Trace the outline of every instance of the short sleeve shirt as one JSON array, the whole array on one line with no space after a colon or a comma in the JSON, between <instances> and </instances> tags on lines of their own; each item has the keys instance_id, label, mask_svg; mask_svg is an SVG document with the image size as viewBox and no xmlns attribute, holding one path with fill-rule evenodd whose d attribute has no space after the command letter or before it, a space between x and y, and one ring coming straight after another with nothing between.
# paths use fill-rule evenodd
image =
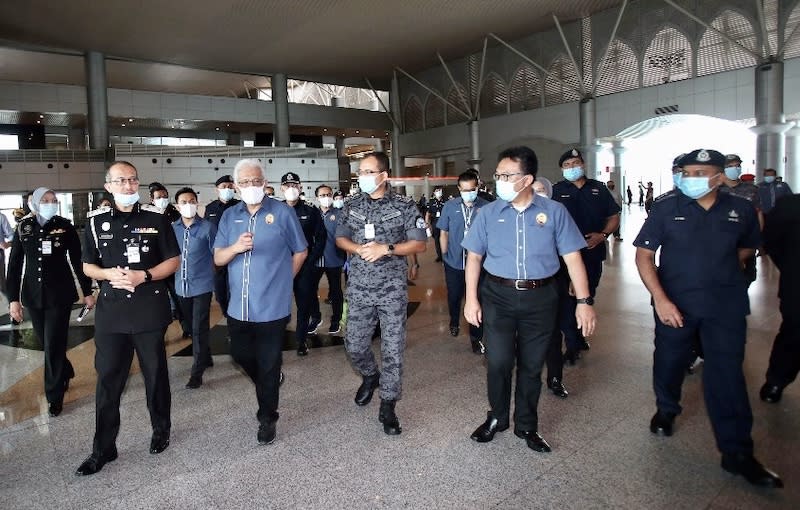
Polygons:
<instances>
[{"instance_id":1,"label":"short sleeve shirt","mask_svg":"<svg viewBox=\"0 0 800 510\"><path fill-rule=\"evenodd\" d=\"M181 250L181 263L175 277L175 288L177 295L184 297L193 297L214 291L214 274L213 249L217 228L212 222L196 216L192 224L187 227L180 218L172 224L176 238Z\"/></svg>"},{"instance_id":2,"label":"short sleeve shirt","mask_svg":"<svg viewBox=\"0 0 800 510\"><path fill-rule=\"evenodd\" d=\"M455 198L446 202L442 210L442 214L437 225L440 230L448 232L448 239L447 250L443 256L444 262L453 269L464 270L466 252L460 244L469 230L480 209L489 203L482 198L478 197L470 208L459 198Z\"/></svg>"},{"instance_id":3,"label":"short sleeve shirt","mask_svg":"<svg viewBox=\"0 0 800 510\"><path fill-rule=\"evenodd\" d=\"M593 232L601 232L605 226L608 218L617 214L621 211L620 206L616 203L605 185L595 179L587 179L584 185L579 188L572 182L565 180L560 181L553 186L552 198L565 206L577 225L582 235L586 235ZM582 254L585 259L592 258L599 260L606 260L606 247L604 242L594 248L582 250Z\"/></svg>"},{"instance_id":4,"label":"short sleeve shirt","mask_svg":"<svg viewBox=\"0 0 800 510\"><path fill-rule=\"evenodd\" d=\"M517 211L506 200L497 200L483 207L477 215L462 244L466 250L485 257L483 266L489 274L508 279L544 279L558 272L560 265L559 257L580 250L586 246L584 238L566 209L563 205L548 198L535 195L532 203L523 211Z\"/></svg>"},{"instance_id":5,"label":"short sleeve shirt","mask_svg":"<svg viewBox=\"0 0 800 510\"><path fill-rule=\"evenodd\" d=\"M293 279L292 256L307 249L307 244L295 212L284 203L265 197L260 208L251 216L244 201L226 210L221 217L214 245L214 250L225 248L235 243L241 234L248 232L253 234L253 249L236 255L228 264L228 281L230 292L228 314L236 320L251 322L268 322L288 317L291 311Z\"/></svg>"},{"instance_id":6,"label":"short sleeve shirt","mask_svg":"<svg viewBox=\"0 0 800 510\"><path fill-rule=\"evenodd\" d=\"M655 202L633 245L655 252L660 249L658 274L660 282L669 297L681 311L699 317L742 317L750 313L746 279L739 266L738 248L757 248L760 243L760 233L755 209L747 200L728 194L719 193L715 203L707 212L695 201L681 193Z\"/></svg>"}]
</instances>

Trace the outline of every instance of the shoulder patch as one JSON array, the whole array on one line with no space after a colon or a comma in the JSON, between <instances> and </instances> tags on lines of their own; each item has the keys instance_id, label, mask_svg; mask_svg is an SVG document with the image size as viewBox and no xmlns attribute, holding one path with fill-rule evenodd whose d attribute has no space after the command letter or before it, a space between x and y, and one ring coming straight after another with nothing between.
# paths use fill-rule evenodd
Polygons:
<instances>
[{"instance_id":1,"label":"shoulder patch","mask_svg":"<svg viewBox=\"0 0 800 510\"><path fill-rule=\"evenodd\" d=\"M159 214L163 214L166 210L151 204L143 204L145 205L141 205L140 209L146 211L153 212Z\"/></svg>"},{"instance_id":2,"label":"shoulder patch","mask_svg":"<svg viewBox=\"0 0 800 510\"><path fill-rule=\"evenodd\" d=\"M86 215L87 218L90 218L100 214L106 213L111 211L111 207L107 206L104 206L99 208L92 211L89 211Z\"/></svg>"}]
</instances>

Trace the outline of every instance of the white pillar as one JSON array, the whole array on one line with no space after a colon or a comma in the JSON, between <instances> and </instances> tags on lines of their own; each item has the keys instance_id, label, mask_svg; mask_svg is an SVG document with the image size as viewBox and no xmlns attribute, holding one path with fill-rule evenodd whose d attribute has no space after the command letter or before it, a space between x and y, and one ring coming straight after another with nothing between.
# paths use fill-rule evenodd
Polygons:
<instances>
[{"instance_id":1,"label":"white pillar","mask_svg":"<svg viewBox=\"0 0 800 510\"><path fill-rule=\"evenodd\" d=\"M598 174L597 163L597 153L603 148L596 143L596 104L594 98L584 98L579 102L580 140L580 148L584 156L585 170L585 175L590 178L597 178Z\"/></svg>"},{"instance_id":2,"label":"white pillar","mask_svg":"<svg viewBox=\"0 0 800 510\"><path fill-rule=\"evenodd\" d=\"M794 127L785 133L786 162L785 167L784 180L795 190L800 187L800 122L795 122Z\"/></svg>"},{"instance_id":3,"label":"white pillar","mask_svg":"<svg viewBox=\"0 0 800 510\"><path fill-rule=\"evenodd\" d=\"M760 182L765 168L775 169L779 175L784 175L785 149L785 138L784 133L793 126L785 122L783 97L784 93L784 79L783 62L767 62L755 67L755 106L756 124L751 130L757 134L756 163L756 180Z\"/></svg>"},{"instance_id":4,"label":"white pillar","mask_svg":"<svg viewBox=\"0 0 800 510\"><path fill-rule=\"evenodd\" d=\"M480 152L480 136L479 121L474 120L467 123L470 137L470 159L466 160L469 167L479 170L482 160Z\"/></svg>"}]
</instances>

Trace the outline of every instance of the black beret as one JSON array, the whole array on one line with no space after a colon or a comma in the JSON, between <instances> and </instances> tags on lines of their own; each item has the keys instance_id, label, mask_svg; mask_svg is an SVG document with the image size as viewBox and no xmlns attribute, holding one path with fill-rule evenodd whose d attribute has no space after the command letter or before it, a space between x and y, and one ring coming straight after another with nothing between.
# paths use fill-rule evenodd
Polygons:
<instances>
[{"instance_id":1,"label":"black beret","mask_svg":"<svg viewBox=\"0 0 800 510\"><path fill-rule=\"evenodd\" d=\"M709 149L697 149L683 156L678 162L678 166L682 167L682 168L688 165L704 165L715 166L721 168L725 167L725 156L721 153L717 151Z\"/></svg>"},{"instance_id":2,"label":"black beret","mask_svg":"<svg viewBox=\"0 0 800 510\"><path fill-rule=\"evenodd\" d=\"M223 183L232 183L234 182L231 175L224 175L220 177L215 181L215 186L218 186Z\"/></svg>"},{"instance_id":3,"label":"black beret","mask_svg":"<svg viewBox=\"0 0 800 510\"><path fill-rule=\"evenodd\" d=\"M558 163L560 168L566 160L574 158L579 158L584 161L582 154L577 148L572 148L561 155Z\"/></svg>"},{"instance_id":4,"label":"black beret","mask_svg":"<svg viewBox=\"0 0 800 510\"><path fill-rule=\"evenodd\" d=\"M299 176L296 174L291 172L287 172L289 173L284 174L281 179L281 184L296 183L300 184L299 183L301 182Z\"/></svg>"}]
</instances>

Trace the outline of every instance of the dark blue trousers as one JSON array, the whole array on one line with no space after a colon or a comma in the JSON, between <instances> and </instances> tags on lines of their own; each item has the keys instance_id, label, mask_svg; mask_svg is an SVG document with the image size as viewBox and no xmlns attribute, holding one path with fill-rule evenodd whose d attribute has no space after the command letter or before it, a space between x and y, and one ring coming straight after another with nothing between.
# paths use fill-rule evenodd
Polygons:
<instances>
[{"instance_id":1,"label":"dark blue trousers","mask_svg":"<svg viewBox=\"0 0 800 510\"><path fill-rule=\"evenodd\" d=\"M575 315L577 305L576 300L576 296L571 296L567 292L563 293L559 302L559 327L564 335L564 342L568 350L576 351L579 350L582 343L583 337L577 326ZM602 260L583 258L587 273L590 295L594 298L601 278L603 266Z\"/></svg>"},{"instance_id":2,"label":"dark blue trousers","mask_svg":"<svg viewBox=\"0 0 800 510\"><path fill-rule=\"evenodd\" d=\"M449 327L459 327L461 319L461 305L465 295L466 286L465 281L465 270L455 269L444 262L445 277L449 314ZM483 328L469 324L470 339L480 340L483 336Z\"/></svg>"},{"instance_id":3,"label":"dark blue trousers","mask_svg":"<svg viewBox=\"0 0 800 510\"><path fill-rule=\"evenodd\" d=\"M684 328L673 328L661 323L656 314L653 384L658 408L661 412L677 414L681 413L680 398L686 365L695 337L699 336L705 356L705 364L702 372L705 402L716 440L718 449L724 454L746 453L752 455L753 447L751 432L753 420L742 366L745 353L746 331L746 321L744 317L698 318L684 315Z\"/></svg>"}]
</instances>

